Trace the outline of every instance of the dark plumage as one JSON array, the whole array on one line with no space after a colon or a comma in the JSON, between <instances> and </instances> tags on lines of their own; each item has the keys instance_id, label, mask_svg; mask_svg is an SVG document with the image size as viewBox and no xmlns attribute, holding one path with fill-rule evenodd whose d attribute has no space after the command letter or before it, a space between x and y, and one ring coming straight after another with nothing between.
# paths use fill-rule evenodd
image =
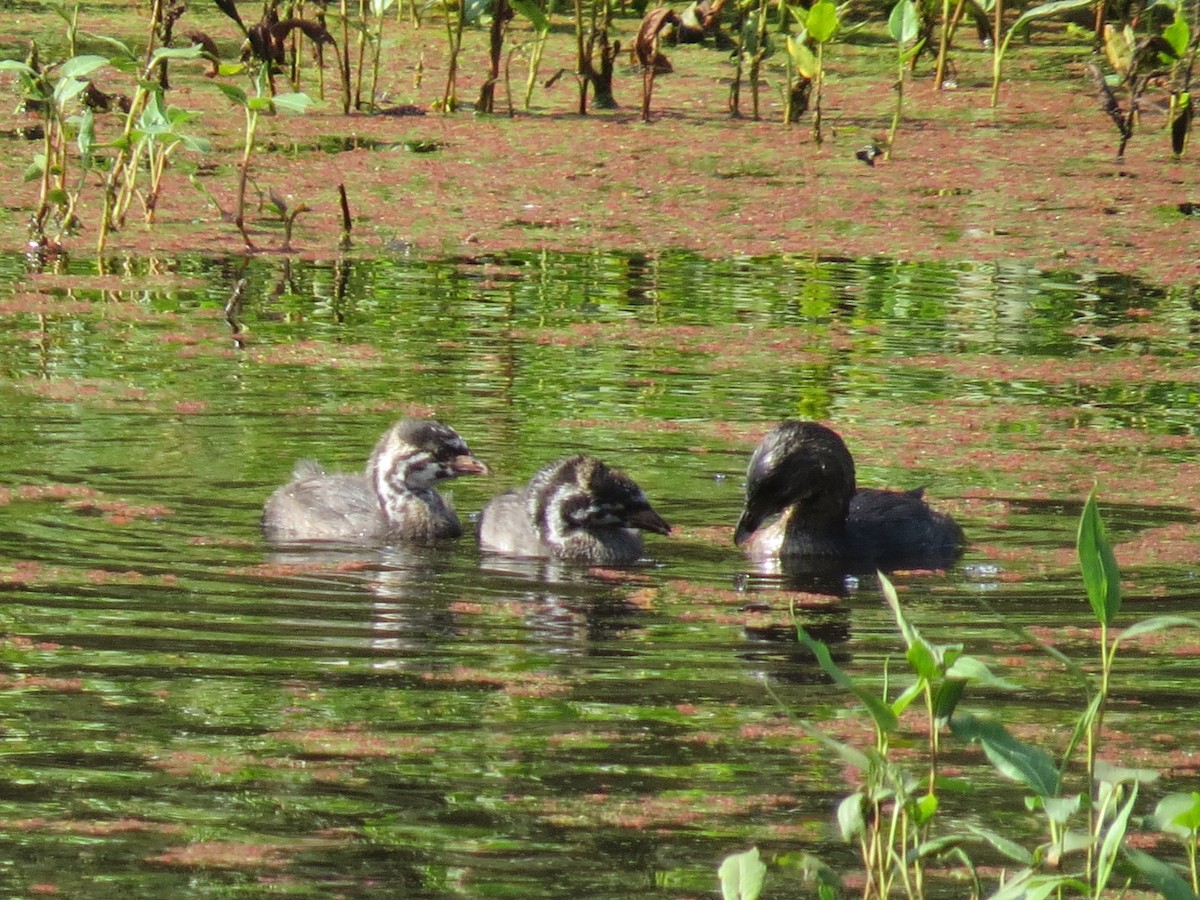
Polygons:
<instances>
[{"instance_id":1,"label":"dark plumage","mask_svg":"<svg viewBox=\"0 0 1200 900\"><path fill-rule=\"evenodd\" d=\"M813 422L786 421L771 431L756 448L748 467L745 507L735 529L735 540L751 559L804 558L836 559L883 567L941 567L954 560L964 545L964 535L953 519L928 507L923 498L923 488L906 491L857 489L853 458L840 437L833 430ZM768 518L778 515L776 519L763 526Z\"/></svg>"},{"instance_id":2,"label":"dark plumage","mask_svg":"<svg viewBox=\"0 0 1200 900\"><path fill-rule=\"evenodd\" d=\"M487 504L479 519L479 541L482 549L516 556L545 557L596 565L620 565L635 562L643 552L642 530L667 535L671 527L656 513L635 481L592 456L579 455L553 462L537 472L525 487L502 494Z\"/></svg>"},{"instance_id":3,"label":"dark plumage","mask_svg":"<svg viewBox=\"0 0 1200 900\"><path fill-rule=\"evenodd\" d=\"M464 475L489 473L488 467L471 453L463 439L450 427L433 420L404 419L396 423L381 437L368 460L364 474L328 474L313 460L301 460L295 467L292 481L275 491L265 504L261 523L267 540L278 543L321 541L376 544L397 541L426 543L458 537L463 533L456 514L436 490L437 482Z\"/></svg>"}]
</instances>

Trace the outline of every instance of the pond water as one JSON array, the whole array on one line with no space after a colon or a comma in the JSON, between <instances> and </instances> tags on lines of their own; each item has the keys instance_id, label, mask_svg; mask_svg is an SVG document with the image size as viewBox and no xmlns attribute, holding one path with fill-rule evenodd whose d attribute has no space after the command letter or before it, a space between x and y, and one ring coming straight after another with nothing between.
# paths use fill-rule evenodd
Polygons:
<instances>
[{"instance_id":1,"label":"pond water","mask_svg":"<svg viewBox=\"0 0 1200 900\"><path fill-rule=\"evenodd\" d=\"M6 896L118 897L315 896L714 897L719 860L755 844L767 855L813 852L845 873L857 866L832 822L848 773L793 722L800 717L861 745L869 735L862 715L788 633L791 602L855 678L903 672L902 644L872 576L792 580L754 572L731 544L749 451L783 417L817 418L838 427L857 456L860 484L927 488L931 502L957 516L973 545L949 571L894 574L910 618L934 642L960 642L1019 688L969 692L964 706L998 716L1028 739L1059 751L1084 701L1078 684L1028 638L1032 632L1089 665L1095 638L1072 549L1080 505L1094 481L1128 586L1124 620L1197 610L1200 305L1195 296L1115 276L1045 273L1008 265L912 266L880 261L519 254L502 258L426 260L398 253L395 259L183 258L31 267L22 256L0 256L0 877ZM623 572L558 569L481 557L469 537L451 548L276 555L258 536L260 505L301 456L357 471L383 429L405 414L432 414L452 424L496 474L453 482L453 500L464 518L553 458L585 449L625 468L676 531L647 541L647 563ZM1197 787L1195 692L1200 646L1194 633L1162 635L1121 655L1106 747L1110 759L1165 771L1146 799ZM949 745L949 759L979 790L949 804L945 828L981 823L1034 845L1039 834L1017 788L995 776L976 748ZM811 896L796 872L774 872L770 897Z\"/></svg>"}]
</instances>

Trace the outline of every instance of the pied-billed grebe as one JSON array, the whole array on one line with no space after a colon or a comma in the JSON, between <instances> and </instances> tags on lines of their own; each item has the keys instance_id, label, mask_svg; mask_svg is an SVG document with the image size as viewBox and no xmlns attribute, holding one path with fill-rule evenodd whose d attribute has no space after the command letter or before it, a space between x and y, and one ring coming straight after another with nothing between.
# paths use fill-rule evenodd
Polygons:
<instances>
[{"instance_id":1,"label":"pied-billed grebe","mask_svg":"<svg viewBox=\"0 0 1200 900\"><path fill-rule=\"evenodd\" d=\"M489 468L472 454L460 436L451 427L434 420L405 419L396 423L380 438L369 459L364 474L329 474L310 459L297 462L291 482L275 491L265 504L261 523L267 540L277 543L324 541L351 543L382 543L398 541L425 543L460 537L462 530L456 514L436 490L437 482L463 475L488 474Z\"/></svg>"},{"instance_id":2,"label":"pied-billed grebe","mask_svg":"<svg viewBox=\"0 0 1200 900\"><path fill-rule=\"evenodd\" d=\"M754 560L795 557L838 559L880 566L942 567L957 557L964 544L963 532L950 516L932 510L923 500L923 489L896 491L856 488L854 460L837 432L814 422L785 421L766 435L753 454L748 467L745 507L735 529L735 542ZM764 526L764 521L778 513L778 518Z\"/></svg>"},{"instance_id":3,"label":"pied-billed grebe","mask_svg":"<svg viewBox=\"0 0 1200 900\"><path fill-rule=\"evenodd\" d=\"M594 565L621 565L635 562L643 552L642 530L667 535L671 528L651 506L644 493L632 479L593 456L577 455L548 464L535 474L525 487L499 495L486 505L479 519L479 541L482 549L516 556L548 557Z\"/></svg>"}]
</instances>

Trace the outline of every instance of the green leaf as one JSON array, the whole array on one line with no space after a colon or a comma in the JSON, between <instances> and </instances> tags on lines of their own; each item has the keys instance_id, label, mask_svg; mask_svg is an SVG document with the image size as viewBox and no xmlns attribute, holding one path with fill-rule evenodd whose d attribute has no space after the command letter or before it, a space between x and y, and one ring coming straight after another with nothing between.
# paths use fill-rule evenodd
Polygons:
<instances>
[{"instance_id":1,"label":"green leaf","mask_svg":"<svg viewBox=\"0 0 1200 900\"><path fill-rule=\"evenodd\" d=\"M999 722L981 720L969 715L960 715L951 720L951 730L960 739L979 742L989 759L1002 775L1026 785L1040 797L1045 798L1057 797L1060 790L1060 776L1051 758L1041 749L1018 740L1008 733Z\"/></svg>"},{"instance_id":2,"label":"green leaf","mask_svg":"<svg viewBox=\"0 0 1200 900\"><path fill-rule=\"evenodd\" d=\"M1023 847L1009 839L995 832L972 825L967 823L966 828L979 838L983 840L1009 859L1026 866L1033 865L1033 855Z\"/></svg>"},{"instance_id":3,"label":"green leaf","mask_svg":"<svg viewBox=\"0 0 1200 900\"><path fill-rule=\"evenodd\" d=\"M24 182L30 182L39 179L45 171L46 167L46 159L45 154L35 154L30 164L26 169L23 176Z\"/></svg>"},{"instance_id":4,"label":"green leaf","mask_svg":"<svg viewBox=\"0 0 1200 900\"><path fill-rule=\"evenodd\" d=\"M916 4L911 0L898 0L890 13L888 21L888 29L891 36L898 44L902 46L914 40L918 37L920 29L920 20Z\"/></svg>"},{"instance_id":5,"label":"green leaf","mask_svg":"<svg viewBox=\"0 0 1200 900\"><path fill-rule=\"evenodd\" d=\"M305 93L286 93L277 95L273 99L273 104L276 109L284 112L302 114L313 104L313 100Z\"/></svg>"},{"instance_id":6,"label":"green leaf","mask_svg":"<svg viewBox=\"0 0 1200 900\"><path fill-rule=\"evenodd\" d=\"M1042 4L1027 10L1019 16L1009 29L1010 34L1018 31L1024 25L1030 21L1071 11L1076 9L1093 5L1093 0L1053 0L1053 2Z\"/></svg>"},{"instance_id":7,"label":"green leaf","mask_svg":"<svg viewBox=\"0 0 1200 900\"><path fill-rule=\"evenodd\" d=\"M1177 9L1172 24L1162 31L1162 36L1171 47L1176 58L1182 58L1186 51L1191 37L1190 28L1187 18L1183 15L1182 11Z\"/></svg>"},{"instance_id":8,"label":"green leaf","mask_svg":"<svg viewBox=\"0 0 1200 900\"><path fill-rule=\"evenodd\" d=\"M184 135L179 135L180 140L186 150L202 153L208 153L211 149L211 143L208 139Z\"/></svg>"},{"instance_id":9,"label":"green leaf","mask_svg":"<svg viewBox=\"0 0 1200 900\"><path fill-rule=\"evenodd\" d=\"M535 3L530 0L509 0L509 4L512 9L528 21L536 32L543 34L548 33L551 23L549 16Z\"/></svg>"},{"instance_id":10,"label":"green leaf","mask_svg":"<svg viewBox=\"0 0 1200 900\"><path fill-rule=\"evenodd\" d=\"M134 60L134 53L128 45L120 40L109 35L90 32L80 32L81 35L85 36L92 41L108 45L116 50L117 56L110 61L115 65L119 62L129 62Z\"/></svg>"},{"instance_id":11,"label":"green leaf","mask_svg":"<svg viewBox=\"0 0 1200 900\"><path fill-rule=\"evenodd\" d=\"M1122 853L1125 858L1152 887L1166 900L1196 900L1196 895L1185 880L1169 865L1142 851L1123 846Z\"/></svg>"},{"instance_id":12,"label":"green leaf","mask_svg":"<svg viewBox=\"0 0 1200 900\"><path fill-rule=\"evenodd\" d=\"M1101 886L1106 885L1111 874L1128 827L1128 821L1138 795L1137 782L1133 782L1127 801L1114 818L1105 833L1096 862L1097 872L1097 884Z\"/></svg>"},{"instance_id":13,"label":"green leaf","mask_svg":"<svg viewBox=\"0 0 1200 900\"><path fill-rule=\"evenodd\" d=\"M906 658L914 672L921 678L929 681L933 681L941 676L941 672L937 654L932 646L917 634L915 641L907 648Z\"/></svg>"},{"instance_id":14,"label":"green leaf","mask_svg":"<svg viewBox=\"0 0 1200 900\"><path fill-rule=\"evenodd\" d=\"M159 47L152 53L148 69L152 69L162 60L194 60L203 58L204 52L201 46L197 44L184 48Z\"/></svg>"},{"instance_id":15,"label":"green leaf","mask_svg":"<svg viewBox=\"0 0 1200 900\"><path fill-rule=\"evenodd\" d=\"M925 794L918 799L914 805L915 813L915 821L918 827L922 827L928 823L936 813L938 808L938 799L936 794Z\"/></svg>"},{"instance_id":16,"label":"green leaf","mask_svg":"<svg viewBox=\"0 0 1200 900\"><path fill-rule=\"evenodd\" d=\"M1200 628L1200 620L1185 616L1171 615L1153 617L1139 621L1125 629L1116 637L1116 642L1123 642L1150 633L1168 628L1179 627L1185 627Z\"/></svg>"},{"instance_id":17,"label":"green leaf","mask_svg":"<svg viewBox=\"0 0 1200 900\"><path fill-rule=\"evenodd\" d=\"M1200 793L1196 792L1184 793L1169 794L1160 800L1153 815L1153 820L1157 828L1163 832L1186 838L1194 836L1200 831Z\"/></svg>"},{"instance_id":18,"label":"green leaf","mask_svg":"<svg viewBox=\"0 0 1200 900\"><path fill-rule=\"evenodd\" d=\"M979 685L1007 690L1016 690L1019 686L992 673L988 666L976 657L963 655L959 657L950 665L945 674L947 678L964 680Z\"/></svg>"},{"instance_id":19,"label":"green leaf","mask_svg":"<svg viewBox=\"0 0 1200 900\"><path fill-rule=\"evenodd\" d=\"M17 71L24 75L31 76L35 74L34 70L24 62L18 60L8 59L0 60L0 71Z\"/></svg>"},{"instance_id":20,"label":"green leaf","mask_svg":"<svg viewBox=\"0 0 1200 900\"><path fill-rule=\"evenodd\" d=\"M933 711L935 719L939 722L948 721L953 714L965 690L967 683L964 679L946 678L939 683L933 697Z\"/></svg>"},{"instance_id":21,"label":"green leaf","mask_svg":"<svg viewBox=\"0 0 1200 900\"><path fill-rule=\"evenodd\" d=\"M1097 621L1105 625L1111 624L1119 611L1121 605L1120 574L1097 507L1095 487L1092 489L1079 520L1077 540L1077 551L1087 595Z\"/></svg>"},{"instance_id":22,"label":"green leaf","mask_svg":"<svg viewBox=\"0 0 1200 900\"><path fill-rule=\"evenodd\" d=\"M59 71L62 78L84 78L89 74L99 68L110 63L107 57L92 55L80 55L67 60L62 65Z\"/></svg>"},{"instance_id":23,"label":"green leaf","mask_svg":"<svg viewBox=\"0 0 1200 900\"><path fill-rule=\"evenodd\" d=\"M226 97L234 103L244 108L248 108L249 103L246 91L235 85L231 85L217 82L216 86Z\"/></svg>"},{"instance_id":24,"label":"green leaf","mask_svg":"<svg viewBox=\"0 0 1200 900\"><path fill-rule=\"evenodd\" d=\"M810 36L819 43L826 43L831 40L837 30L840 23L837 5L831 0L819 0L810 7L806 22L806 28Z\"/></svg>"},{"instance_id":25,"label":"green leaf","mask_svg":"<svg viewBox=\"0 0 1200 900\"><path fill-rule=\"evenodd\" d=\"M867 688L855 684L833 661L825 644L812 638L803 627L798 625L797 632L799 641L814 653L821 668L835 683L854 694L867 708L877 727L882 732L889 733L895 730L898 724L897 717L890 707Z\"/></svg>"},{"instance_id":26,"label":"green leaf","mask_svg":"<svg viewBox=\"0 0 1200 900\"><path fill-rule=\"evenodd\" d=\"M761 893L767 869L766 865L761 861L758 849L756 847L742 853L726 857L720 866L718 871L724 900L757 900Z\"/></svg>"},{"instance_id":27,"label":"green leaf","mask_svg":"<svg viewBox=\"0 0 1200 900\"><path fill-rule=\"evenodd\" d=\"M850 843L866 832L866 824L863 811L865 796L862 792L855 792L842 799L837 808L836 815L840 834L843 841Z\"/></svg>"},{"instance_id":28,"label":"green leaf","mask_svg":"<svg viewBox=\"0 0 1200 900\"><path fill-rule=\"evenodd\" d=\"M1050 821L1060 825L1065 824L1071 817L1077 813L1081 806L1082 798L1080 793L1065 797L1048 797L1042 798L1042 807Z\"/></svg>"},{"instance_id":29,"label":"green leaf","mask_svg":"<svg viewBox=\"0 0 1200 900\"><path fill-rule=\"evenodd\" d=\"M68 205L70 201L70 197L66 190L59 188L51 189L47 194L47 201L56 205L64 207Z\"/></svg>"},{"instance_id":30,"label":"green leaf","mask_svg":"<svg viewBox=\"0 0 1200 900\"><path fill-rule=\"evenodd\" d=\"M1119 766L1099 759L1095 762L1093 775L1096 781L1114 785L1129 783L1149 784L1157 781L1160 776L1160 772L1150 769L1130 768Z\"/></svg>"},{"instance_id":31,"label":"green leaf","mask_svg":"<svg viewBox=\"0 0 1200 900\"><path fill-rule=\"evenodd\" d=\"M787 51L797 72L809 79L813 79L817 72L817 62L816 57L801 37L790 34L787 38Z\"/></svg>"},{"instance_id":32,"label":"green leaf","mask_svg":"<svg viewBox=\"0 0 1200 900\"><path fill-rule=\"evenodd\" d=\"M395 4L395 0L371 0L371 11L374 16L381 18Z\"/></svg>"}]
</instances>

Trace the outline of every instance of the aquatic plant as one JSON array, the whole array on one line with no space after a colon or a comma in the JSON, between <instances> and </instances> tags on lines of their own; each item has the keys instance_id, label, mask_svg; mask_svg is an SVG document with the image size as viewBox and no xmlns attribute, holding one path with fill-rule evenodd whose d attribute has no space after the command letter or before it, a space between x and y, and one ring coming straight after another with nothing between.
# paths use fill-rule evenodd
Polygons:
<instances>
[{"instance_id":1,"label":"aquatic plant","mask_svg":"<svg viewBox=\"0 0 1200 900\"><path fill-rule=\"evenodd\" d=\"M957 711L968 684L1012 688L957 644L936 645L926 640L905 616L892 582L880 573L881 589L906 646L905 659L915 680L889 701L891 679L886 669L882 690L852 678L834 662L826 645L797 624L797 637L815 656L826 676L857 699L873 724L874 745L863 750L843 743L803 722L804 730L861 777L861 784L838 804L836 818L843 840L857 843L866 878L862 896L882 900L898 889L908 898L924 897L925 861L948 855L958 860L973 883L972 896L981 896L982 884L967 847L983 844L1021 866L1004 877L991 900L1014 900L1071 894L1099 899L1119 880L1126 888L1135 876L1167 898L1195 898L1200 884L1197 873L1197 838L1200 833L1200 793L1175 793L1161 800L1148 824L1183 840L1190 883L1177 869L1128 843L1140 787L1158 778L1156 771L1113 765L1098 758L1115 661L1121 644L1167 628L1200 628L1200 620L1175 614L1144 619L1113 635L1111 629L1121 607L1120 573L1098 509L1094 488L1085 504L1077 528L1077 553L1087 599L1099 627L1097 671L1093 674L1055 648L1018 628L1022 637L1036 643L1086 689L1088 700L1058 763L1045 750L1014 737L999 720ZM1031 851L1012 837L971 824L933 830L943 812L941 798L948 783L939 773L942 734L948 728L953 737L979 745L1000 775L1027 788L1026 808L1043 816L1047 837ZM917 699L923 700L927 769L921 776L906 769L890 748L906 709ZM1071 792L1065 788L1075 753L1082 748L1085 790ZM755 862L741 854L721 877L724 885ZM969 789L969 784L959 780L955 790ZM1082 856L1082 865L1069 865Z\"/></svg>"},{"instance_id":2,"label":"aquatic plant","mask_svg":"<svg viewBox=\"0 0 1200 900\"><path fill-rule=\"evenodd\" d=\"M902 114L906 73L906 69L911 60L920 52L924 44L924 40L920 35L920 16L914 0L898 0L889 16L888 23L888 30L897 47L897 79L895 85L896 103L884 153L884 159L890 159Z\"/></svg>"},{"instance_id":3,"label":"aquatic plant","mask_svg":"<svg viewBox=\"0 0 1200 900\"><path fill-rule=\"evenodd\" d=\"M997 31L994 37L993 52L993 79L990 105L996 107L998 101L1003 60L1013 37L1024 30L1030 22L1040 19L1060 15L1091 5L1095 0L1050 0L1052 1L1025 10L1012 24L1001 40L999 29L1001 18L997 12Z\"/></svg>"},{"instance_id":4,"label":"aquatic plant","mask_svg":"<svg viewBox=\"0 0 1200 900\"><path fill-rule=\"evenodd\" d=\"M806 12L798 8L795 12L802 18L803 30L799 35L788 35L788 58L799 73L811 83L813 115L813 139L819 145L823 142L822 123L822 94L824 79L824 48L836 35L841 25L841 14L838 6L831 0L818 0ZM790 86L784 121L793 121L793 110L796 90Z\"/></svg>"},{"instance_id":5,"label":"aquatic plant","mask_svg":"<svg viewBox=\"0 0 1200 900\"><path fill-rule=\"evenodd\" d=\"M313 103L308 96L302 93L289 93L270 96L270 77L267 65L248 66L254 96L236 85L218 83L217 87L232 102L243 110L245 125L243 149L239 167L239 178L235 203L234 223L242 237L247 249L255 249L245 226L245 194L251 161L254 151L256 132L260 115L283 111L302 113Z\"/></svg>"},{"instance_id":6,"label":"aquatic plant","mask_svg":"<svg viewBox=\"0 0 1200 900\"><path fill-rule=\"evenodd\" d=\"M669 26L679 27L683 22L674 11L665 7L661 7L647 13L635 39L634 55L638 62L641 70L643 81L641 116L642 122L649 122L653 86L656 75L670 73L673 67L659 48L661 32Z\"/></svg>"}]
</instances>

